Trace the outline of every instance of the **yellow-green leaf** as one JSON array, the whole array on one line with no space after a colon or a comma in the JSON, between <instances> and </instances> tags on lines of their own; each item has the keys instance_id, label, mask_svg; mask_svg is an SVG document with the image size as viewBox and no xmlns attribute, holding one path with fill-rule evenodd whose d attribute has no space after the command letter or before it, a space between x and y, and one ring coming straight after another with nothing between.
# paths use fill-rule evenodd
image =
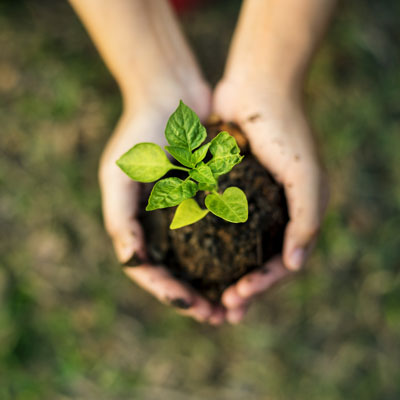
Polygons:
<instances>
[{"instance_id":1,"label":"yellow-green leaf","mask_svg":"<svg viewBox=\"0 0 400 400\"><path fill-rule=\"evenodd\" d=\"M238 146L234 137L227 132L223 131L218 134L211 142L210 147L210 153L214 156L207 164L215 175L220 175L224 174L228 172L237 164L241 162L243 156L240 156L240 150Z\"/></svg>"},{"instance_id":2,"label":"yellow-green leaf","mask_svg":"<svg viewBox=\"0 0 400 400\"><path fill-rule=\"evenodd\" d=\"M225 190L223 194L213 193L206 196L205 203L206 207L215 215L229 222L237 223L246 222L248 218L248 205L245 193L240 189L236 187L230 187Z\"/></svg>"},{"instance_id":3,"label":"yellow-green leaf","mask_svg":"<svg viewBox=\"0 0 400 400\"><path fill-rule=\"evenodd\" d=\"M173 219L170 225L170 229L177 229L194 223L205 217L209 211L206 209L201 209L198 204L194 199L187 199L182 202L177 208Z\"/></svg>"},{"instance_id":4,"label":"yellow-green leaf","mask_svg":"<svg viewBox=\"0 0 400 400\"><path fill-rule=\"evenodd\" d=\"M178 107L168 120L165 132L166 139L171 146L174 146L188 149L190 152L198 147L205 140L207 135L205 127L201 123L199 118L192 109L191 109L181 101Z\"/></svg>"},{"instance_id":5,"label":"yellow-green leaf","mask_svg":"<svg viewBox=\"0 0 400 400\"><path fill-rule=\"evenodd\" d=\"M163 208L175 206L182 202L184 200L193 197L197 191L197 185L195 182L188 180L183 181L183 180L173 177L175 178L168 178L158 181L154 186L150 195L146 209L148 211Z\"/></svg>"},{"instance_id":6,"label":"yellow-green leaf","mask_svg":"<svg viewBox=\"0 0 400 400\"><path fill-rule=\"evenodd\" d=\"M196 165L204 159L210 146L211 142L201 146L200 148L194 151L192 155L191 160L194 165Z\"/></svg>"},{"instance_id":7,"label":"yellow-green leaf","mask_svg":"<svg viewBox=\"0 0 400 400\"><path fill-rule=\"evenodd\" d=\"M190 177L200 183L210 184L212 185L217 183L215 178L209 166L208 166L202 162L195 168L193 169L189 172Z\"/></svg>"},{"instance_id":8,"label":"yellow-green leaf","mask_svg":"<svg viewBox=\"0 0 400 400\"><path fill-rule=\"evenodd\" d=\"M153 143L139 143L133 147L119 158L117 161L117 165L133 180L141 182L152 182L164 176L168 171L174 167L170 162L161 147Z\"/></svg>"},{"instance_id":9,"label":"yellow-green leaf","mask_svg":"<svg viewBox=\"0 0 400 400\"><path fill-rule=\"evenodd\" d=\"M178 161L183 165L187 167L192 168L196 165L192 161L192 155L190 151L185 148L178 147L174 146L165 146L165 149Z\"/></svg>"},{"instance_id":10,"label":"yellow-green leaf","mask_svg":"<svg viewBox=\"0 0 400 400\"><path fill-rule=\"evenodd\" d=\"M212 191L217 189L217 184L211 184L199 183L198 186L198 190L201 191Z\"/></svg>"}]
</instances>

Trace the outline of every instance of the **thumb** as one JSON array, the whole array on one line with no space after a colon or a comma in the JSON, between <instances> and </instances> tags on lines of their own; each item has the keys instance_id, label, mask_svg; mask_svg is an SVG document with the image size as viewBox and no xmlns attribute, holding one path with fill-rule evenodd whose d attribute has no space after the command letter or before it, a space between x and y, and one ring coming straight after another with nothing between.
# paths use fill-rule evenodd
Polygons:
<instances>
[{"instance_id":1,"label":"thumb","mask_svg":"<svg viewBox=\"0 0 400 400\"><path fill-rule=\"evenodd\" d=\"M328 191L326 179L320 170L316 169L302 172L301 169L295 171L295 177L284 183L286 196L288 201L290 220L285 231L283 251L283 261L285 266L292 271L297 271L303 266L313 247L320 229L322 218L328 202Z\"/></svg>"},{"instance_id":2,"label":"thumb","mask_svg":"<svg viewBox=\"0 0 400 400\"><path fill-rule=\"evenodd\" d=\"M125 264L134 257L140 260L146 260L145 241L143 230L136 218L138 210L138 206L140 191L140 187L138 183L131 180L115 165L110 164L100 168L99 176L102 199L102 207L105 227L112 240L117 257L120 262Z\"/></svg>"},{"instance_id":3,"label":"thumb","mask_svg":"<svg viewBox=\"0 0 400 400\"><path fill-rule=\"evenodd\" d=\"M118 260L123 264L128 266L132 264L134 266L147 261L147 257L145 249L145 243L143 229L137 220L132 219L129 224L122 225L114 230L112 235L110 234Z\"/></svg>"}]
</instances>

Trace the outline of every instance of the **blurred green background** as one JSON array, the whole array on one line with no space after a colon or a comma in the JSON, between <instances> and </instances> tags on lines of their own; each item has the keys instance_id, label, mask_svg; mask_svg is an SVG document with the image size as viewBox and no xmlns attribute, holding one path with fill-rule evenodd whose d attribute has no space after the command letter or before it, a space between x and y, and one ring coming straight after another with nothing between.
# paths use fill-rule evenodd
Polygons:
<instances>
[{"instance_id":1,"label":"blurred green background","mask_svg":"<svg viewBox=\"0 0 400 400\"><path fill-rule=\"evenodd\" d=\"M396 0L343 2L314 63L307 88L309 108L332 181L332 200L320 241L306 272L285 286L263 296L239 327L205 327L175 314L128 281L121 272L102 226L96 170L100 153L120 114L121 102L117 88L77 18L65 1L1 1L0 6L0 400L123 399L155 400L248 399L287 400L400 399L400 69L400 3ZM220 75L241 1L212 2L200 10L182 15L183 22L208 77L214 84Z\"/></svg>"}]
</instances>

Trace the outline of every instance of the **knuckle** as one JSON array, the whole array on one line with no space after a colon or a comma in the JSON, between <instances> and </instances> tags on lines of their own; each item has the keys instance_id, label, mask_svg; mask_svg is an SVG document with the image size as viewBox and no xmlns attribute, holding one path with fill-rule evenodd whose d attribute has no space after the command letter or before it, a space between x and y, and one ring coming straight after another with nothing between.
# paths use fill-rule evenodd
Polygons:
<instances>
[{"instance_id":1,"label":"knuckle","mask_svg":"<svg viewBox=\"0 0 400 400\"><path fill-rule=\"evenodd\" d=\"M105 229L107 233L113 240L116 239L121 236L121 228L115 224L111 222L107 221L105 221Z\"/></svg>"}]
</instances>

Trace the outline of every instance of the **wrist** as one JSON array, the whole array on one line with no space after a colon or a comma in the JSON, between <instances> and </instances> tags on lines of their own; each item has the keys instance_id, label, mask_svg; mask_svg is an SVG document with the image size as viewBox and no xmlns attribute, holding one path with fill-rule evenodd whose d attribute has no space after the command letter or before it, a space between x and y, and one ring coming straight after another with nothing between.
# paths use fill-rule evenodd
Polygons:
<instances>
[{"instance_id":1,"label":"wrist","mask_svg":"<svg viewBox=\"0 0 400 400\"><path fill-rule=\"evenodd\" d=\"M296 87L283 85L275 79L265 79L265 76L261 79L257 77L253 77L247 80L241 77L224 77L217 85L214 95L214 111L218 113L222 118L227 119L232 118L237 121L244 121L250 117L258 114L266 109L271 111L284 112L284 110L303 110L303 98L300 91Z\"/></svg>"},{"instance_id":2,"label":"wrist","mask_svg":"<svg viewBox=\"0 0 400 400\"><path fill-rule=\"evenodd\" d=\"M317 0L306 0L302 2L295 0L275 0L266 2L255 0L245 0L238 24L232 43L227 67L224 75L227 80L236 80L241 79L246 82L252 80L260 82L265 81L267 85L273 85L276 91L290 93L300 93L303 88L308 68L333 6L334 0L321 1Z\"/></svg>"},{"instance_id":3,"label":"wrist","mask_svg":"<svg viewBox=\"0 0 400 400\"><path fill-rule=\"evenodd\" d=\"M164 111L170 114L176 107L181 99L196 112L202 120L206 119L210 113L211 91L209 84L199 77L184 79L176 79L176 77L163 77L157 76L148 81L137 82L137 85L120 85L121 89L123 101L124 114L130 114L140 112L140 110L152 108L159 109L161 113Z\"/></svg>"},{"instance_id":4,"label":"wrist","mask_svg":"<svg viewBox=\"0 0 400 400\"><path fill-rule=\"evenodd\" d=\"M274 67L275 62L271 62L270 64L266 63L264 65L255 63L245 64L238 63L234 67L226 70L223 77L222 82L226 82L235 87L241 90L256 92L267 92L283 98L297 99L301 97L304 88L305 80L304 74L294 70L288 70L283 67L280 69Z\"/></svg>"}]
</instances>

